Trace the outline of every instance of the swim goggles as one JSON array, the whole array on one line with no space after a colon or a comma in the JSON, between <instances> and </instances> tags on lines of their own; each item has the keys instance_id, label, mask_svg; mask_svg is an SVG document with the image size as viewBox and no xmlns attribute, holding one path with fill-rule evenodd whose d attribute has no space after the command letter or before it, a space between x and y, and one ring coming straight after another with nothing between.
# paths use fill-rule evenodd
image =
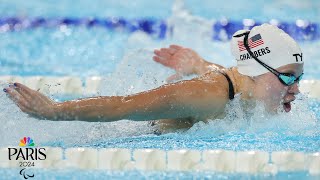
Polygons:
<instances>
[{"instance_id":1,"label":"swim goggles","mask_svg":"<svg viewBox=\"0 0 320 180\"><path fill-rule=\"evenodd\" d=\"M257 58L250 49L248 43L248 39L250 31L247 31L247 32L237 35L233 36L236 37L246 36L244 38L244 45L249 54L260 64L270 71L272 73L277 76L281 83L285 85L285 86L289 86L295 84L293 83L299 82L302 78L304 74L303 72L299 77L295 77L295 75L291 73L283 73L279 72L275 69L269 66Z\"/></svg>"}]
</instances>

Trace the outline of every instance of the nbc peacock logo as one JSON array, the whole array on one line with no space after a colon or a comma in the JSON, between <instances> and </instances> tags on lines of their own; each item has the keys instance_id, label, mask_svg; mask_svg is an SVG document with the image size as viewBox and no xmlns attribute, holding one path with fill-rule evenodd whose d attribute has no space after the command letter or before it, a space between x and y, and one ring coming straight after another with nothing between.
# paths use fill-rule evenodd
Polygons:
<instances>
[{"instance_id":1,"label":"nbc peacock logo","mask_svg":"<svg viewBox=\"0 0 320 180\"><path fill-rule=\"evenodd\" d=\"M30 147L35 146L34 142L32 141L34 140L29 137L25 137L21 139L19 145L21 147Z\"/></svg>"}]
</instances>

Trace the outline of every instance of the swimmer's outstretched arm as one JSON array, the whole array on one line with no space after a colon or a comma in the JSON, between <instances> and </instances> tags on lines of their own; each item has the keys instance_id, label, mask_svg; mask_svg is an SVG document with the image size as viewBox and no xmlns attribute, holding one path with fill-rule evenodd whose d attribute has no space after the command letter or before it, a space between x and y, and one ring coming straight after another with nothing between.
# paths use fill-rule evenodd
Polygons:
<instances>
[{"instance_id":1,"label":"swimmer's outstretched arm","mask_svg":"<svg viewBox=\"0 0 320 180\"><path fill-rule=\"evenodd\" d=\"M170 82L181 79L183 75L188 75L193 74L202 75L209 71L218 70L220 70L224 68L223 66L209 62L200 57L194 50L176 45L171 45L167 48L163 48L154 51L155 56L153 57L154 61L155 61L167 67L174 69L177 73L167 78L167 81Z\"/></svg>"},{"instance_id":2,"label":"swimmer's outstretched arm","mask_svg":"<svg viewBox=\"0 0 320 180\"><path fill-rule=\"evenodd\" d=\"M19 83L4 89L12 100L19 106L22 111L34 117L42 119L62 121L76 120L94 122L100 121L107 122L125 119L140 121L168 118L176 119L189 117L202 118L222 112L228 100L228 88L225 82L221 84L218 80L214 82L208 82L197 79L185 81L172 84L165 85L155 89L128 96L111 96L87 98L59 103L53 101L39 92L31 89Z\"/></svg>"}]
</instances>

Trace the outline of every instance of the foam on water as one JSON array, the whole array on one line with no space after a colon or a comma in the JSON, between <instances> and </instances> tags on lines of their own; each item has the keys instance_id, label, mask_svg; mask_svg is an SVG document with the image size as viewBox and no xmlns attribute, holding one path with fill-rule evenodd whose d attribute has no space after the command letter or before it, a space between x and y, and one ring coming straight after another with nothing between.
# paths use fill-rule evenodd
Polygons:
<instances>
[{"instance_id":1,"label":"foam on water","mask_svg":"<svg viewBox=\"0 0 320 180\"><path fill-rule=\"evenodd\" d=\"M247 111L243 109L241 100L238 96L237 98L229 104L226 109L226 117L222 119L218 119L212 120L207 124L201 122L193 126L188 132L194 134L201 136L213 136L233 132L239 133L243 132L252 133L261 133L270 132L281 133L285 135L289 135L309 136L313 134L319 134L319 123L318 123L314 112L309 109L308 104L309 99L305 98L297 100L292 107L292 109L289 113L283 112L283 109L276 114L271 114L266 111L262 103L257 103L257 105L251 109ZM307 131L311 129L311 132Z\"/></svg>"}]
</instances>

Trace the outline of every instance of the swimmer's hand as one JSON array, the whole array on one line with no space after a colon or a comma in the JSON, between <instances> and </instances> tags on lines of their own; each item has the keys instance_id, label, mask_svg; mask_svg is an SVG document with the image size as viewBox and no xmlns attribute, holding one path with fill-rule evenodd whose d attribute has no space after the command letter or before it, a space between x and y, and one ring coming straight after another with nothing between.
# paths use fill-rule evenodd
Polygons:
<instances>
[{"instance_id":1,"label":"swimmer's hand","mask_svg":"<svg viewBox=\"0 0 320 180\"><path fill-rule=\"evenodd\" d=\"M190 49L186 48L176 45L170 45L170 47L168 48L162 48L159 50L155 50L154 52L155 56L153 57L154 61L155 61L162 64L163 65L173 69L177 72L173 75L167 78L167 81L170 82L181 79L183 77L182 76L186 75L197 74L197 69L200 65L202 60L200 56L194 51Z\"/></svg>"},{"instance_id":2,"label":"swimmer's hand","mask_svg":"<svg viewBox=\"0 0 320 180\"><path fill-rule=\"evenodd\" d=\"M209 67L213 63L210 63L202 59L194 50L176 45L170 45L169 48L161 48L160 50L156 50L154 51L155 57L154 55L153 60L167 67L174 69L177 73L167 78L167 82L170 82L181 79L183 76L188 75L194 74L201 75L207 72Z\"/></svg>"},{"instance_id":3,"label":"swimmer's hand","mask_svg":"<svg viewBox=\"0 0 320 180\"><path fill-rule=\"evenodd\" d=\"M13 83L15 84L10 84L9 87L3 89L3 91L7 93L8 97L24 112L28 114L33 117L42 119L44 118L48 118L52 119L55 115L55 108L56 102L55 102L41 93L37 91L31 89L24 85L20 83Z\"/></svg>"}]
</instances>

